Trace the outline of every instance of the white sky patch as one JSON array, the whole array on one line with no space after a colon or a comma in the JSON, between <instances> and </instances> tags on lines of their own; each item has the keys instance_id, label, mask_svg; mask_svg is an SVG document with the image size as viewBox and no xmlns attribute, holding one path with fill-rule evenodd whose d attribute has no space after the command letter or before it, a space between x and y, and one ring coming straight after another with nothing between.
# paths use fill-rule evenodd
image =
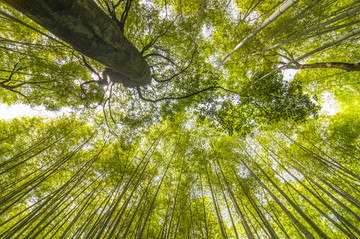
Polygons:
<instances>
[{"instance_id":1,"label":"white sky patch","mask_svg":"<svg viewBox=\"0 0 360 239\"><path fill-rule=\"evenodd\" d=\"M325 92L321 95L321 101L323 102L321 111L320 112L321 115L335 115L339 110L338 104L337 101L336 101L333 93Z\"/></svg>"},{"instance_id":2,"label":"white sky patch","mask_svg":"<svg viewBox=\"0 0 360 239\"><path fill-rule=\"evenodd\" d=\"M289 69L285 69L287 70L283 70L283 76L284 76L283 80L289 82L293 80L295 75L298 71L299 70Z\"/></svg>"},{"instance_id":3,"label":"white sky patch","mask_svg":"<svg viewBox=\"0 0 360 239\"><path fill-rule=\"evenodd\" d=\"M260 14L255 11L253 11L243 20L247 21L248 24L255 25L259 24L258 21L260 18Z\"/></svg>"},{"instance_id":4,"label":"white sky patch","mask_svg":"<svg viewBox=\"0 0 360 239\"><path fill-rule=\"evenodd\" d=\"M34 107L30 107L29 105L19 104L9 106L5 104L0 104L0 119L11 120L9 119L19 118L25 116L33 117L38 116L42 116L48 118L52 118L63 115L63 114L67 114L71 112L71 110L72 109L64 107L59 111L49 111L45 109L46 108L42 106Z\"/></svg>"},{"instance_id":5,"label":"white sky patch","mask_svg":"<svg viewBox=\"0 0 360 239\"><path fill-rule=\"evenodd\" d=\"M201 29L201 33L203 37L207 40L210 40L213 34L215 27L211 25L207 24L204 24Z\"/></svg>"},{"instance_id":6,"label":"white sky patch","mask_svg":"<svg viewBox=\"0 0 360 239\"><path fill-rule=\"evenodd\" d=\"M240 17L240 13L239 13L240 11L237 6L235 2L234 1L230 1L228 6L227 10L231 18L235 21L237 21Z\"/></svg>"}]
</instances>

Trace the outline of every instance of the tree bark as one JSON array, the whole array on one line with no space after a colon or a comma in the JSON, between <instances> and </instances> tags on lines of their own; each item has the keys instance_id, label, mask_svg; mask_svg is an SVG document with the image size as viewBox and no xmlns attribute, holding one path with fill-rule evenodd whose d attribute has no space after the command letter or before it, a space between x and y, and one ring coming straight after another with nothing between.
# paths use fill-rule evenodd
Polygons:
<instances>
[{"instance_id":1,"label":"tree bark","mask_svg":"<svg viewBox=\"0 0 360 239\"><path fill-rule=\"evenodd\" d=\"M33 20L73 47L79 52L103 64L111 69L129 79L133 86L141 86L150 83L150 69L147 63L133 44L129 42L115 22L102 11L93 0L1 0Z\"/></svg>"},{"instance_id":2,"label":"tree bark","mask_svg":"<svg viewBox=\"0 0 360 239\"><path fill-rule=\"evenodd\" d=\"M360 63L352 63L334 62L324 62L326 63L322 63L304 64L296 64L292 66L286 67L289 69L300 69L298 70L304 69L323 68L335 68L344 70L349 72L354 71L360 71Z\"/></svg>"}]
</instances>

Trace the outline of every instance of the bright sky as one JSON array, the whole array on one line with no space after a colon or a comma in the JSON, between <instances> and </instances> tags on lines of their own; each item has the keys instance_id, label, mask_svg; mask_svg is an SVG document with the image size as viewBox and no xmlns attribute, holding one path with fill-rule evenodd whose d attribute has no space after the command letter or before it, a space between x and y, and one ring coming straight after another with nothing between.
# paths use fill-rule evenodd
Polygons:
<instances>
[{"instance_id":1,"label":"bright sky","mask_svg":"<svg viewBox=\"0 0 360 239\"><path fill-rule=\"evenodd\" d=\"M35 116L39 116L50 117L50 118L62 115L63 114L69 112L69 109L65 108L61 110L58 112L47 111L44 107L30 107L29 105L19 104L13 105L9 107L8 105L4 104L0 104L0 119L3 119L7 120L24 116L31 116L31 117Z\"/></svg>"},{"instance_id":2,"label":"bright sky","mask_svg":"<svg viewBox=\"0 0 360 239\"><path fill-rule=\"evenodd\" d=\"M323 103L322 108L320 112L321 115L335 115L339 110L338 104L334 97L334 94L328 92L324 92L321 96L321 100Z\"/></svg>"}]
</instances>

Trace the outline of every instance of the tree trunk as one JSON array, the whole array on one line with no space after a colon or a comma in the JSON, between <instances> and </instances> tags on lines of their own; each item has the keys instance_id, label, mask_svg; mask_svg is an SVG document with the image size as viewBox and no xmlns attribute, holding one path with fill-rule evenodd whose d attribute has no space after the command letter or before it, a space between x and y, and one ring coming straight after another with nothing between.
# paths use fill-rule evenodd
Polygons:
<instances>
[{"instance_id":1,"label":"tree trunk","mask_svg":"<svg viewBox=\"0 0 360 239\"><path fill-rule=\"evenodd\" d=\"M150 69L147 63L136 48L127 39L113 20L102 11L93 0L34 0L30 1L26 0L1 0L27 16L73 47L79 52L103 64L116 72L129 79L133 86L141 86L150 83Z\"/></svg>"},{"instance_id":2,"label":"tree trunk","mask_svg":"<svg viewBox=\"0 0 360 239\"><path fill-rule=\"evenodd\" d=\"M293 66L286 67L289 69L297 69L301 70L302 69L321 68L335 68L344 70L349 72L354 71L360 71L360 63L356 63L352 64L353 63L334 62L325 62L327 63L322 63L304 64L296 64Z\"/></svg>"}]
</instances>

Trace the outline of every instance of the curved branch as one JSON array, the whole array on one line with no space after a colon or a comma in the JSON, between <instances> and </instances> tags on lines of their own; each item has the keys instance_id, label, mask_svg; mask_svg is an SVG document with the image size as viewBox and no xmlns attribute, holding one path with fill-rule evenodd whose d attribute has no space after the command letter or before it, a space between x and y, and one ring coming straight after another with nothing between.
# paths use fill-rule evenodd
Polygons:
<instances>
[{"instance_id":1,"label":"curved branch","mask_svg":"<svg viewBox=\"0 0 360 239\"><path fill-rule=\"evenodd\" d=\"M25 72L21 72L17 71L13 74L18 74L31 76L44 77L43 75L33 74ZM12 73L13 71L1 69L0 68L0 72L3 72Z\"/></svg>"},{"instance_id":2,"label":"curved branch","mask_svg":"<svg viewBox=\"0 0 360 239\"><path fill-rule=\"evenodd\" d=\"M171 26L175 21L176 20L172 21L170 25L169 24L169 28L168 26L165 31L157 36L157 37L153 39L145 46L143 48L140 52L141 55L143 55L145 51L149 49L157 42L159 38L165 35L166 35L166 34L169 30Z\"/></svg>"},{"instance_id":3,"label":"curved branch","mask_svg":"<svg viewBox=\"0 0 360 239\"><path fill-rule=\"evenodd\" d=\"M176 66L177 67L179 67L175 64L177 63L175 63L169 58L157 53L152 53L145 55L143 58L145 59L152 56L158 56L168 61L172 64Z\"/></svg>"},{"instance_id":4,"label":"curved branch","mask_svg":"<svg viewBox=\"0 0 360 239\"><path fill-rule=\"evenodd\" d=\"M112 120L115 125L116 123L116 122L113 117L111 107L112 90L112 88L114 85L115 84L111 84L110 89L110 94L108 100L109 111L110 117Z\"/></svg>"},{"instance_id":5,"label":"curved branch","mask_svg":"<svg viewBox=\"0 0 360 239\"><path fill-rule=\"evenodd\" d=\"M14 86L10 86L0 83L0 87L1 87L8 90L18 94L27 99L27 97L19 91L15 90L13 90L17 88L21 86L20 85Z\"/></svg>"},{"instance_id":6,"label":"curved branch","mask_svg":"<svg viewBox=\"0 0 360 239\"><path fill-rule=\"evenodd\" d=\"M99 84L99 81L93 80L89 81L88 81L81 84L80 87L84 94L86 95L85 88L84 90L83 86L91 83L95 83Z\"/></svg>"},{"instance_id":7,"label":"curved branch","mask_svg":"<svg viewBox=\"0 0 360 239\"><path fill-rule=\"evenodd\" d=\"M111 92L110 90L110 95L105 101L103 105L103 113L106 125L110 133L117 137L118 138L119 136L111 130L106 114L106 109L105 111L106 105L111 98ZM112 88L113 83L111 86ZM113 88L109 89L112 90L112 89Z\"/></svg>"},{"instance_id":8,"label":"curved branch","mask_svg":"<svg viewBox=\"0 0 360 239\"><path fill-rule=\"evenodd\" d=\"M96 70L94 70L94 68L89 64L84 56L85 55L81 55L83 62L84 63L79 63L82 65L88 68L90 71L98 76L99 80L102 79Z\"/></svg>"},{"instance_id":9,"label":"curved branch","mask_svg":"<svg viewBox=\"0 0 360 239\"><path fill-rule=\"evenodd\" d=\"M156 103L157 102L167 100L179 100L183 99L188 98L201 93L209 90L220 89L224 90L228 92L237 93L230 90L228 90L220 86L213 86L206 88L196 92L194 92L185 96L179 97L165 97L158 99L152 100L154 99L148 99L143 97L141 92L140 87L136 87L137 92L139 96L139 98L145 101Z\"/></svg>"},{"instance_id":10,"label":"curved branch","mask_svg":"<svg viewBox=\"0 0 360 239\"><path fill-rule=\"evenodd\" d=\"M114 7L114 11L120 4L120 3L126 1L124 0L120 0L114 5L113 9Z\"/></svg>"},{"instance_id":11,"label":"curved branch","mask_svg":"<svg viewBox=\"0 0 360 239\"><path fill-rule=\"evenodd\" d=\"M132 0L127 0L126 3L126 5L121 17L120 22L120 29L123 33L124 31L125 23L128 16L129 11L132 3Z\"/></svg>"},{"instance_id":12,"label":"curved branch","mask_svg":"<svg viewBox=\"0 0 360 239\"><path fill-rule=\"evenodd\" d=\"M103 101L105 97L107 90L108 92L108 86L102 95L100 100L98 104L92 107L86 106L87 108L91 109L95 109L102 104ZM84 97L83 99L81 95L82 100L86 100L85 99Z\"/></svg>"},{"instance_id":13,"label":"curved branch","mask_svg":"<svg viewBox=\"0 0 360 239\"><path fill-rule=\"evenodd\" d=\"M19 19L16 18L2 11L0 11L0 15L1 15L7 18L24 26L46 37L66 47L71 49L72 48L62 42L56 39L48 34L45 33L39 30L34 27L33 27Z\"/></svg>"},{"instance_id":14,"label":"curved branch","mask_svg":"<svg viewBox=\"0 0 360 239\"><path fill-rule=\"evenodd\" d=\"M193 61L196 50L196 48L192 55L191 59L187 66L180 71L169 78L165 80L158 80L154 75L150 76L157 82L162 83L170 81L174 78L178 76L188 69L192 63Z\"/></svg>"},{"instance_id":15,"label":"curved branch","mask_svg":"<svg viewBox=\"0 0 360 239\"><path fill-rule=\"evenodd\" d=\"M116 9L118 5L119 3L120 5L120 0L116 5L115 7L112 2L112 7L110 7L109 3L107 1L105 2L107 10L112 19L117 25L118 26L119 26L121 32L125 31L124 30L124 28L122 24L117 17L116 13Z\"/></svg>"}]
</instances>

